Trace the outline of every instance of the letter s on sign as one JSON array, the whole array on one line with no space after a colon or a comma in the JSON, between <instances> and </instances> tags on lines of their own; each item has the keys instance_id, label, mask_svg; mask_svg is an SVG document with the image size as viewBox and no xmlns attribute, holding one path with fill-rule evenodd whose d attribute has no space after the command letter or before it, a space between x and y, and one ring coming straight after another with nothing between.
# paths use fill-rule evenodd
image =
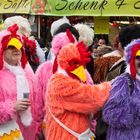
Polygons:
<instances>
[{"instance_id":1,"label":"letter s on sign","mask_svg":"<svg viewBox=\"0 0 140 140\"><path fill-rule=\"evenodd\" d=\"M7 0L7 4L4 5L4 9L7 9L11 7L12 5L12 0Z\"/></svg>"}]
</instances>

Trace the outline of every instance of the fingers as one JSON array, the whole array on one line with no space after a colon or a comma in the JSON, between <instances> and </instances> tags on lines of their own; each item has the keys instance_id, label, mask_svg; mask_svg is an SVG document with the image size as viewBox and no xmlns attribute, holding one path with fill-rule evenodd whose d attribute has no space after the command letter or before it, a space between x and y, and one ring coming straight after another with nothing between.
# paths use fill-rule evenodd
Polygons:
<instances>
[{"instance_id":1,"label":"fingers","mask_svg":"<svg viewBox=\"0 0 140 140\"><path fill-rule=\"evenodd\" d=\"M25 111L27 108L28 110L28 108L31 104L29 99L24 99L16 101L14 105L14 109L17 111Z\"/></svg>"},{"instance_id":2,"label":"fingers","mask_svg":"<svg viewBox=\"0 0 140 140\"><path fill-rule=\"evenodd\" d=\"M24 111L29 108L28 107L27 105L19 105L18 109L19 108L18 110L20 111Z\"/></svg>"},{"instance_id":3,"label":"fingers","mask_svg":"<svg viewBox=\"0 0 140 140\"><path fill-rule=\"evenodd\" d=\"M20 103L20 104L30 106L31 104L29 99L22 99Z\"/></svg>"}]
</instances>

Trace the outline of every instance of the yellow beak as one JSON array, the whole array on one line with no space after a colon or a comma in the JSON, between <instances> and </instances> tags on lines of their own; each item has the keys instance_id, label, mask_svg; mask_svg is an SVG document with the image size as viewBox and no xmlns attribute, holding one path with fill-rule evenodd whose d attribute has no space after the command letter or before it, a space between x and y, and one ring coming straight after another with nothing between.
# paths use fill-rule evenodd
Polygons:
<instances>
[{"instance_id":1,"label":"yellow beak","mask_svg":"<svg viewBox=\"0 0 140 140\"><path fill-rule=\"evenodd\" d=\"M136 56L140 56L140 50L138 50L136 54Z\"/></svg>"},{"instance_id":2,"label":"yellow beak","mask_svg":"<svg viewBox=\"0 0 140 140\"><path fill-rule=\"evenodd\" d=\"M22 46L22 43L16 38L12 38L9 42L7 46L8 47L9 46L13 46L17 49L20 50Z\"/></svg>"},{"instance_id":3,"label":"yellow beak","mask_svg":"<svg viewBox=\"0 0 140 140\"><path fill-rule=\"evenodd\" d=\"M86 75L85 70L83 66L79 66L78 68L70 72L72 73L78 77L82 82L86 82Z\"/></svg>"}]
</instances>

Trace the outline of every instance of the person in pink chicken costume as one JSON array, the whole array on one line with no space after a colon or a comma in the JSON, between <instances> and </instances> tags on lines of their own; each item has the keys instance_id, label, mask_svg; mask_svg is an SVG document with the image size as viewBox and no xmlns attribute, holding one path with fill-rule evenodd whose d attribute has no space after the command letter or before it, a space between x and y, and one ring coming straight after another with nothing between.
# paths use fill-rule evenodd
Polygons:
<instances>
[{"instance_id":1,"label":"person in pink chicken costume","mask_svg":"<svg viewBox=\"0 0 140 140\"><path fill-rule=\"evenodd\" d=\"M34 127L32 122L33 104L33 85L34 77L33 72L27 63L22 37L19 33L17 33L18 29L18 25L14 24L7 29L0 32L0 140L33 140L35 139L33 135L32 127Z\"/></svg>"}]
</instances>

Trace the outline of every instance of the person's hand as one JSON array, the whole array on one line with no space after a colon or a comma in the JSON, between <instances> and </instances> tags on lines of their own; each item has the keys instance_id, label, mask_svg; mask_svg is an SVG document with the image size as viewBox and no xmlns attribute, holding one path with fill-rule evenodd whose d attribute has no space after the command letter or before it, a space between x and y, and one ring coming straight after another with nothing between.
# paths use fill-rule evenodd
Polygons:
<instances>
[{"instance_id":1,"label":"person's hand","mask_svg":"<svg viewBox=\"0 0 140 140\"><path fill-rule=\"evenodd\" d=\"M17 100L14 104L14 108L17 112L21 111L25 111L27 108L28 110L28 108L31 104L29 99L20 99L22 100Z\"/></svg>"}]
</instances>

